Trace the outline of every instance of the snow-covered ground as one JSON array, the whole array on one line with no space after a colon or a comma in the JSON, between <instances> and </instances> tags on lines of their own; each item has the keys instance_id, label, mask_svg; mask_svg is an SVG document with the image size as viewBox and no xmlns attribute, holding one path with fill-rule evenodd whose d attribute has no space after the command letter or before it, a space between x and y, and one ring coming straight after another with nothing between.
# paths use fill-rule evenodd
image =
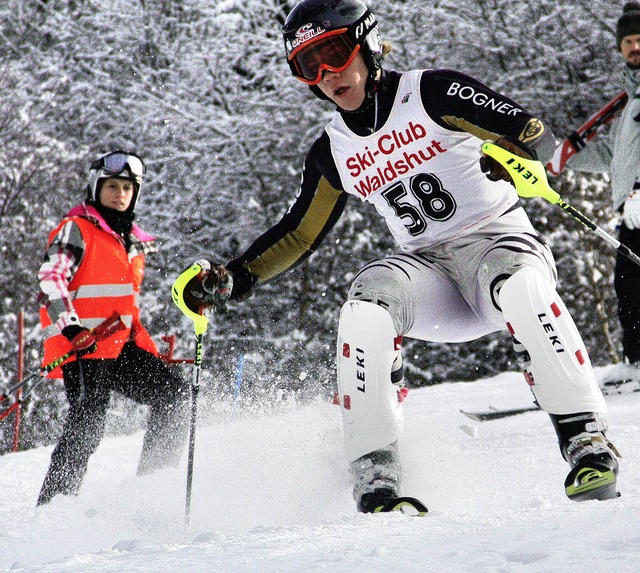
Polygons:
<instances>
[{"instance_id":1,"label":"snow-covered ground","mask_svg":"<svg viewBox=\"0 0 640 573\"><path fill-rule=\"evenodd\" d=\"M0 456L0 571L65 572L185 572L282 573L305 572L464 572L560 572L613 571L617 573L640 572L640 393L609 397L610 436L621 452L620 499L604 502L573 503L564 497L563 481L568 469L560 455L548 416L538 411L498 421L472 422L458 411L493 406L523 406L531 403L529 391L520 374L506 373L492 379L469 383L446 384L411 391L406 402L406 427L401 443L405 472L403 493L421 498L431 510L423 519L394 514L357 515L341 448L339 408L325 403L287 407L265 416L227 416L214 425L198 427L190 524L184 523L186 456L182 467L139 479L134 475L143 435L106 438L92 459L79 497L59 497L47 506L35 508L35 500L49 460L51 447Z\"/></svg>"}]
</instances>

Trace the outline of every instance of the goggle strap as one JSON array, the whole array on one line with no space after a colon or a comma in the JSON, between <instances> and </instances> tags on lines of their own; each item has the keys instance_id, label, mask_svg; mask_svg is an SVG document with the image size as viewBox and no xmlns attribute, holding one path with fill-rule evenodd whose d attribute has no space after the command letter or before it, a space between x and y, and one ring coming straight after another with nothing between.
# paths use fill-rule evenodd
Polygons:
<instances>
[{"instance_id":1,"label":"goggle strap","mask_svg":"<svg viewBox=\"0 0 640 573\"><path fill-rule=\"evenodd\" d=\"M340 28L338 29L332 30L321 35L317 38L309 42L303 43L295 48L288 56L288 60L292 60L298 52L304 48L310 47L315 44L328 38L340 34L347 33L349 28Z\"/></svg>"}]
</instances>

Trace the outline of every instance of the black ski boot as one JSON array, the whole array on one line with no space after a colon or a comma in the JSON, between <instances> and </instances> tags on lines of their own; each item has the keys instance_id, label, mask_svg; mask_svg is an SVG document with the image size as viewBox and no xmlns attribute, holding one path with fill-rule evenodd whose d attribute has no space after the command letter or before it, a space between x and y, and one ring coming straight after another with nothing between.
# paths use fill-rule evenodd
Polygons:
<instances>
[{"instance_id":1,"label":"black ski boot","mask_svg":"<svg viewBox=\"0 0 640 573\"><path fill-rule=\"evenodd\" d=\"M566 495L573 501L604 500L613 499L620 496L616 484L619 467L617 459L619 454L614 445L605 437L606 423L596 413L583 413L562 416L550 415L559 438L562 454L572 468L564 483Z\"/></svg>"},{"instance_id":2,"label":"black ski boot","mask_svg":"<svg viewBox=\"0 0 640 573\"><path fill-rule=\"evenodd\" d=\"M565 481L565 490L568 497L575 501L615 499L614 498L621 496L616 487L616 480L619 468L614 447L602 434L599 436L588 433L584 433L573 438L566 450L566 456L572 468Z\"/></svg>"},{"instance_id":3,"label":"black ski boot","mask_svg":"<svg viewBox=\"0 0 640 573\"><path fill-rule=\"evenodd\" d=\"M362 494L357 502L357 508L359 512L366 513L375 513L383 511L385 506L391 501L399 499L398 498L397 492L393 489L382 487L366 493Z\"/></svg>"},{"instance_id":4,"label":"black ski boot","mask_svg":"<svg viewBox=\"0 0 640 573\"><path fill-rule=\"evenodd\" d=\"M351 463L351 472L354 479L354 489L353 494L356 501L358 511L364 513L373 513L399 511L407 515L421 516L427 513L427 508L418 500L414 498L397 496L400 482L400 466L397 443L395 442L390 445L365 455Z\"/></svg>"},{"instance_id":5,"label":"black ski boot","mask_svg":"<svg viewBox=\"0 0 640 573\"><path fill-rule=\"evenodd\" d=\"M371 452L350 463L350 469L354 482L353 496L357 504L358 511L368 513L373 512L393 497L397 497L397 492L400 485L401 470L398 451L397 441L385 447Z\"/></svg>"},{"instance_id":6,"label":"black ski boot","mask_svg":"<svg viewBox=\"0 0 640 573\"><path fill-rule=\"evenodd\" d=\"M384 487L380 487L361 495L357 503L358 511L364 513L383 513L397 511L410 516L424 516L428 511L427 507L421 502L415 498L409 497L399 497L394 489Z\"/></svg>"}]
</instances>

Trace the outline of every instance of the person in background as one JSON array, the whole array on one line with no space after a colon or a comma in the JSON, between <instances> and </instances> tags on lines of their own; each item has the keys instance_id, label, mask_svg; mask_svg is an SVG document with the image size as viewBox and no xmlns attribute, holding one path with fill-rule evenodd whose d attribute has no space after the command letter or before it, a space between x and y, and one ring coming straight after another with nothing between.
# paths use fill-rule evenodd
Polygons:
<instances>
[{"instance_id":1,"label":"person in background","mask_svg":"<svg viewBox=\"0 0 640 573\"><path fill-rule=\"evenodd\" d=\"M337 349L338 394L343 420L346 452L354 483L353 494L359 512L396 511L407 504L400 494L401 472L398 442L403 426L403 382L401 348L403 336L434 342L466 342L496 331L509 331L538 404L549 413L570 471L565 482L565 493L573 500L616 498L617 459L614 448L606 436L605 403L579 332L555 289L556 271L552 255L530 223L505 168L479 151L487 139L519 156L547 162L556 146L552 132L534 115L515 102L473 78L451 70L415 70L400 72L383 69L382 62L391 45L380 40L376 17L361 0L301 0L288 15L282 32L290 71L318 97L337 106L335 116L312 145L304 162L301 185L290 208L279 222L257 238L245 252L225 265L209 261L185 288L184 299L193 311L248 297L254 288L307 259L320 245L343 212L348 197L371 203L385 220L399 247L399 253L367 263L355 276L339 318Z\"/></svg>"},{"instance_id":2,"label":"person in background","mask_svg":"<svg viewBox=\"0 0 640 573\"><path fill-rule=\"evenodd\" d=\"M138 298L143 280L146 254L155 251L155 239L141 230L134 222L136 204L139 198L145 167L138 155L117 150L102 156L91 164L86 200L73 208L50 234L44 261L38 271L40 315L44 335L45 365L72 349L75 356L49 375L63 378L69 409L61 435L52 453L50 464L37 501L38 506L47 503L57 494L74 495L78 493L90 458L103 437L111 391L116 391L136 402L150 406L147 427L137 473L145 474L165 466L176 466L179 462L185 441L188 419L189 386L178 372L171 369L158 356L156 345L141 322ZM92 330L114 313L118 313L126 328L97 343Z\"/></svg>"},{"instance_id":3,"label":"person in background","mask_svg":"<svg viewBox=\"0 0 640 573\"><path fill-rule=\"evenodd\" d=\"M619 240L634 252L640 255L640 2L627 2L617 23L616 34L616 46L625 62L624 83L630 98L620 117L614 121L607 136L591 142L578 153L573 155L567 163L567 168L590 172L606 172L610 174L614 209L621 214L619 229ZM640 383L640 297L640 267L619 253L616 258L614 274L614 286L618 301L618 316L622 331L622 345L623 361L608 372L604 379L604 385L618 385L628 382Z\"/></svg>"}]
</instances>

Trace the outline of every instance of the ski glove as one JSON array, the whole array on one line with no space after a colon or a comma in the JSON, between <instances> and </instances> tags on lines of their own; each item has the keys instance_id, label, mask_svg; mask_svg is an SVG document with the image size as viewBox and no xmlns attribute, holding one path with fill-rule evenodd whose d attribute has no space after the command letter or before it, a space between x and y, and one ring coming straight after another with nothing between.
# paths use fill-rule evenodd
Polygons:
<instances>
[{"instance_id":1,"label":"ski glove","mask_svg":"<svg viewBox=\"0 0 640 573\"><path fill-rule=\"evenodd\" d=\"M493 182L503 180L515 186L513 180L505 167L492 157L484 155L480 158L480 165L482 172L486 174L487 178ZM495 144L503 148L520 157L528 159L535 159L535 154L525 149L521 142L515 143L513 139L502 136L495 141Z\"/></svg>"},{"instance_id":2,"label":"ski glove","mask_svg":"<svg viewBox=\"0 0 640 573\"><path fill-rule=\"evenodd\" d=\"M233 287L233 276L222 264L210 263L207 261L198 261L203 270L189 281L185 287L183 294L183 298L186 305L191 311L199 313L212 307L221 312L226 311L226 304L230 297Z\"/></svg>"},{"instance_id":3,"label":"ski glove","mask_svg":"<svg viewBox=\"0 0 640 573\"><path fill-rule=\"evenodd\" d=\"M71 343L77 359L85 355L93 353L97 350L97 343L94 334L87 328L77 325L71 325L63 329L62 333Z\"/></svg>"},{"instance_id":4,"label":"ski glove","mask_svg":"<svg viewBox=\"0 0 640 573\"><path fill-rule=\"evenodd\" d=\"M243 264L241 260L233 260L226 265L227 270L233 275L233 286L231 294L231 300L243 301L251 297L253 293L253 289L258 280Z\"/></svg>"},{"instance_id":5,"label":"ski glove","mask_svg":"<svg viewBox=\"0 0 640 573\"><path fill-rule=\"evenodd\" d=\"M630 229L636 229L640 228L640 183L636 183L632 192L624 203L623 212L623 220L626 226Z\"/></svg>"}]
</instances>

